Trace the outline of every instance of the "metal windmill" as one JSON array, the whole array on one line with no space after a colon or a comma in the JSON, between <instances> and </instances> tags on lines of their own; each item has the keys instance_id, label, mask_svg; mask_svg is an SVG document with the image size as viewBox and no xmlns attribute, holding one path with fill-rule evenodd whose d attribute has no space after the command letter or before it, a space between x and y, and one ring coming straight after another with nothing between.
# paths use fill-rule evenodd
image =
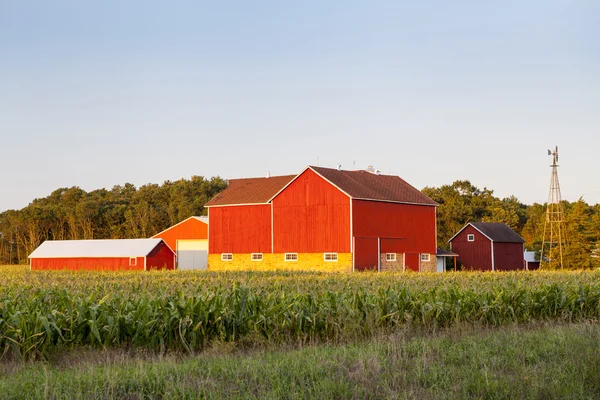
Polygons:
<instances>
[{"instance_id":1,"label":"metal windmill","mask_svg":"<svg viewBox=\"0 0 600 400\"><path fill-rule=\"evenodd\" d=\"M557 170L558 166L558 146L556 146L554 151L548 150L548 155L553 156L552 172L545 220L543 241L540 256L540 268L555 269L563 269L563 253L567 244L566 235L565 224L561 193Z\"/></svg>"}]
</instances>

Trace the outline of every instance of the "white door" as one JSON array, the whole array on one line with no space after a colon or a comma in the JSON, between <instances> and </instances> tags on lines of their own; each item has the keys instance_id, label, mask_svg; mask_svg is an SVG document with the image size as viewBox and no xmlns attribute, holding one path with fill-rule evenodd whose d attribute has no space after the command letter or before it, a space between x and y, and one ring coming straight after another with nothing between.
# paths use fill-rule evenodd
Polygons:
<instances>
[{"instance_id":1,"label":"white door","mask_svg":"<svg viewBox=\"0 0 600 400\"><path fill-rule=\"evenodd\" d=\"M177 240L177 255L178 269L183 270L204 270L207 268L208 252L208 240Z\"/></svg>"}]
</instances>

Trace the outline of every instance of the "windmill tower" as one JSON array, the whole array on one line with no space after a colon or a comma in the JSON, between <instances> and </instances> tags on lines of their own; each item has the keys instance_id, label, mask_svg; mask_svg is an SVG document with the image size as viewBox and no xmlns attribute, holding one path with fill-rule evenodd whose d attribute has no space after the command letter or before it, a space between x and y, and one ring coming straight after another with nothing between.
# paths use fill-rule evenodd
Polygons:
<instances>
[{"instance_id":1,"label":"windmill tower","mask_svg":"<svg viewBox=\"0 0 600 400\"><path fill-rule=\"evenodd\" d=\"M548 150L548 155L553 156L552 171L544 228L544 233L542 247L540 255L540 268L551 269L563 269L563 253L567 244L561 193L557 170L558 166L558 146L556 146L554 151Z\"/></svg>"}]
</instances>

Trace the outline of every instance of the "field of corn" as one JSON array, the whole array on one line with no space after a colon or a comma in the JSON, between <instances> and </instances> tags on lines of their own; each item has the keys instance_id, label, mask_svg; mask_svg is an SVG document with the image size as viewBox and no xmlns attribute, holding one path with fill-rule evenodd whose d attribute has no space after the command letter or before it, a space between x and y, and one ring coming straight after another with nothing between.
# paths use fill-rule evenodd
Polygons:
<instances>
[{"instance_id":1,"label":"field of corn","mask_svg":"<svg viewBox=\"0 0 600 400\"><path fill-rule=\"evenodd\" d=\"M553 272L411 274L334 274L303 272L240 272L220 273L179 271L135 273L64 272L46 271L31 272L25 267L0 267L0 358L44 359L59 351L81 347L102 348L140 348L158 352L176 351L193 353L216 341L246 343L335 343L370 337L382 333L413 326L431 330L465 322L487 326L538 321L596 321L600 319L600 271Z\"/></svg>"}]
</instances>

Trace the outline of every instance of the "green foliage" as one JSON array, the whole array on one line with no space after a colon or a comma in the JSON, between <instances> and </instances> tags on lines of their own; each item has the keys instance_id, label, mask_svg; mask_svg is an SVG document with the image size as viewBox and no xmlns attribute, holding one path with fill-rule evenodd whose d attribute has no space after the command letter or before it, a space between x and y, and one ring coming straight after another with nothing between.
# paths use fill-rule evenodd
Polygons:
<instances>
[{"instance_id":1,"label":"green foliage","mask_svg":"<svg viewBox=\"0 0 600 400\"><path fill-rule=\"evenodd\" d=\"M194 176L188 180L182 179L174 182L166 181L162 185L148 184L137 189L134 185L115 186L111 190L99 189L88 193L77 187L57 189L46 198L36 199L29 205L21 210L9 210L0 214L0 264L25 263L29 254L44 240L127 238L142 238L151 236L193 215L205 215L204 204L227 186L226 182L217 177L208 180L199 176Z\"/></svg>"},{"instance_id":2,"label":"green foliage","mask_svg":"<svg viewBox=\"0 0 600 400\"><path fill-rule=\"evenodd\" d=\"M213 341L240 342L257 340L269 343L302 343L337 342L369 337L408 326L418 326L432 329L466 323L474 323L489 326L536 321L577 321L598 319L600 315L600 272L393 274L336 274L297 272L242 272L216 273L175 271L144 273L125 272L109 273L55 271L39 272L6 269L0 273L0 354L21 358L47 358L61 349L82 346L112 348L132 347L161 352L172 350L194 353Z\"/></svg>"}]
</instances>

